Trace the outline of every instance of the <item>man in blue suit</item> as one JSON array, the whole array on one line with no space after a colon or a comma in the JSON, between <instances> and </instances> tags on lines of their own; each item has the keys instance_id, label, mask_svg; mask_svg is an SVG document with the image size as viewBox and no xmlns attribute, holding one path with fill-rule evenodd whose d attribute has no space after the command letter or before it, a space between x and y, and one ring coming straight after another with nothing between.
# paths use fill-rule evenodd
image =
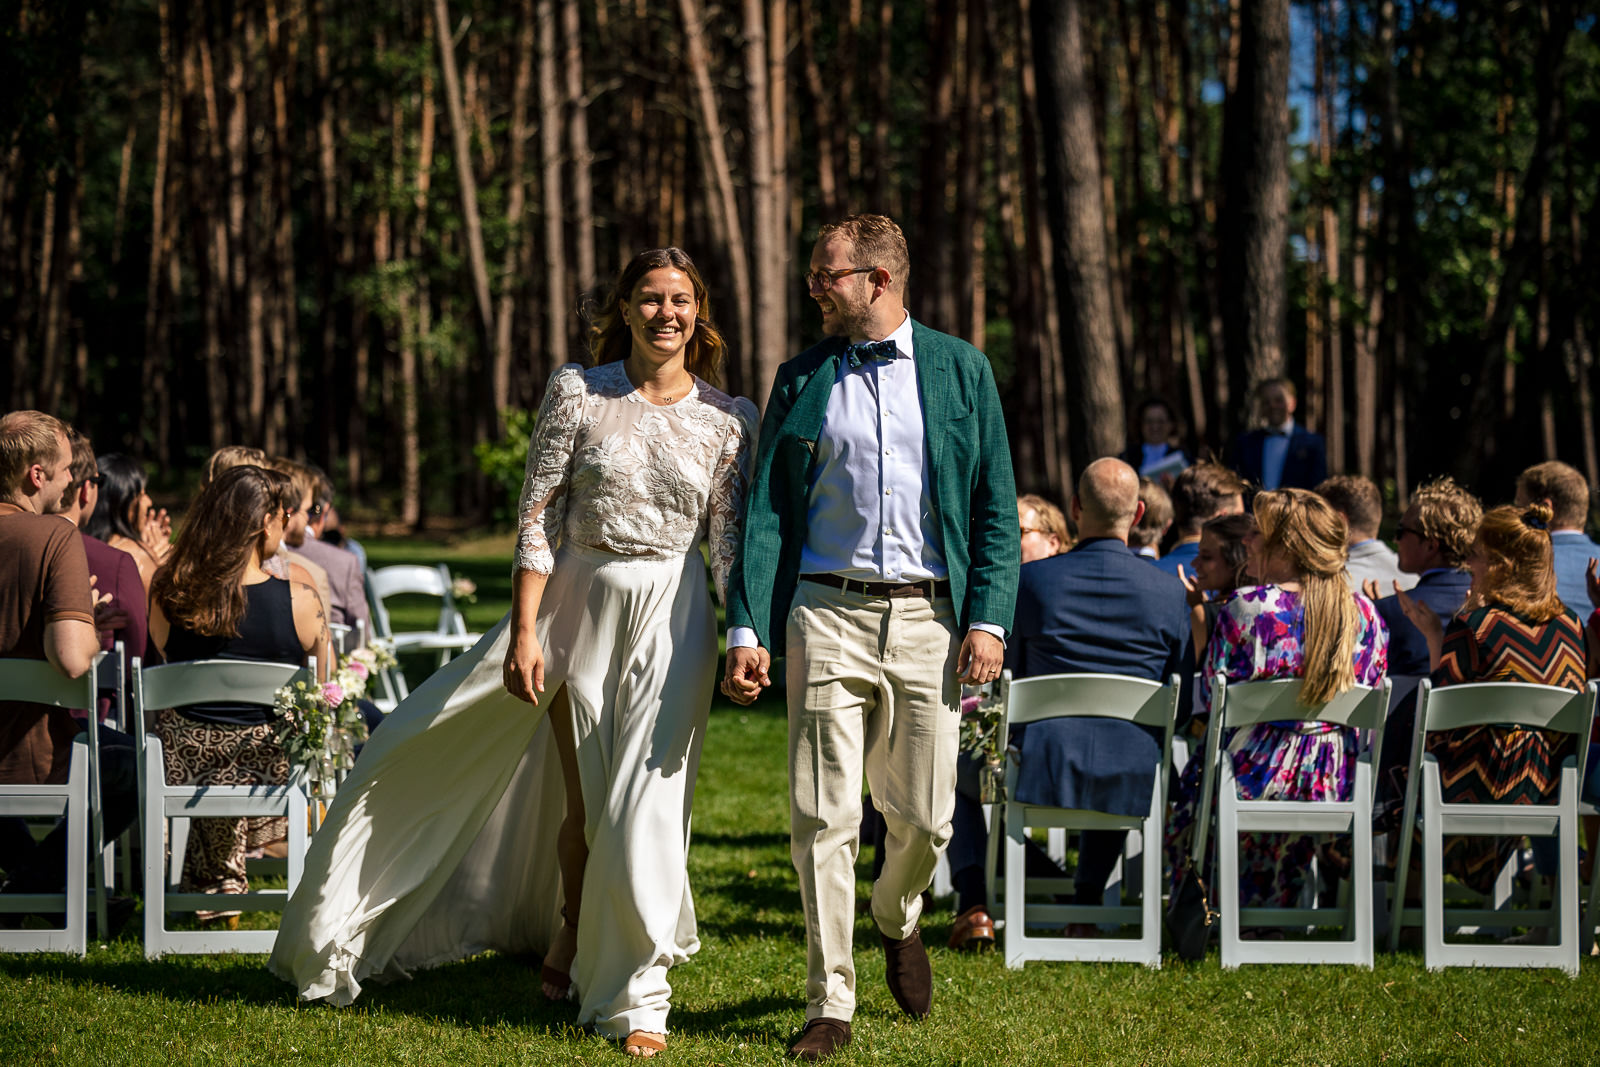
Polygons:
<instances>
[{"instance_id":1,"label":"man in blue suit","mask_svg":"<svg viewBox=\"0 0 1600 1067\"><path fill-rule=\"evenodd\" d=\"M1142 515L1137 473L1121 459L1102 458L1085 469L1070 507L1081 537L1072 551L1022 565L1016 617L1005 660L1016 678L1059 673L1107 673L1163 681L1175 673L1186 680L1193 670L1192 631L1183 583L1144 562L1127 548L1128 532ZM1011 793L1018 802L1141 816L1148 812L1155 768L1161 758L1160 735L1124 721L1088 718L1038 722L1014 731L1011 741L1021 752ZM980 806L969 781L961 776L949 854L952 877L961 900L950 943L958 949L993 932L986 910L983 869L987 838ZM1122 831L1083 832L1074 889L1078 903L1099 903L1126 836Z\"/></svg>"},{"instance_id":2,"label":"man in blue suit","mask_svg":"<svg viewBox=\"0 0 1600 1067\"><path fill-rule=\"evenodd\" d=\"M1586 571L1590 558L1600 558L1600 547L1583 532L1590 506L1589 486L1583 475L1570 465L1557 461L1550 461L1528 468L1518 477L1515 501L1521 508L1541 501L1551 508L1553 516L1549 526L1553 551L1558 594L1566 607L1572 610L1584 621L1594 609L1587 594Z\"/></svg>"},{"instance_id":3,"label":"man in blue suit","mask_svg":"<svg viewBox=\"0 0 1600 1067\"><path fill-rule=\"evenodd\" d=\"M1244 433L1235 442L1231 464L1241 475L1265 489L1292 488L1313 489L1327 477L1326 446L1323 437L1300 426L1295 422L1296 395L1293 383L1283 377L1262 381L1254 393L1260 427Z\"/></svg>"},{"instance_id":4,"label":"man in blue suit","mask_svg":"<svg viewBox=\"0 0 1600 1067\"><path fill-rule=\"evenodd\" d=\"M1397 528L1397 551L1400 570L1420 576L1408 595L1431 608L1443 620L1449 620L1464 604L1472 578L1464 565L1483 513L1480 501L1446 476L1417 489ZM1405 617L1393 588L1383 589L1370 580L1364 588L1389 628L1388 671L1395 684L1410 689L1396 702L1386 723L1378 789L1379 808L1386 814L1404 801L1404 775L1409 764L1414 730L1417 681L1431 673L1429 649L1421 631Z\"/></svg>"}]
</instances>

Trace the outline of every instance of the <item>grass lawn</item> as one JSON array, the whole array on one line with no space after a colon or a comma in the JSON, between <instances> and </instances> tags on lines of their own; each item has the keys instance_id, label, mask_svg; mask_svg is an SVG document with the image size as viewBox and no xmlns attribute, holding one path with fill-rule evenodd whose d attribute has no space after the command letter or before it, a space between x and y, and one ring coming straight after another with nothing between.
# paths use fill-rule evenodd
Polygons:
<instances>
[{"instance_id":1,"label":"grass lawn","mask_svg":"<svg viewBox=\"0 0 1600 1067\"><path fill-rule=\"evenodd\" d=\"M922 1024L901 1018L884 985L881 953L870 919L857 922L858 1009L854 1044L833 1063L968 1064L1094 1063L1141 1064L1591 1063L1600 1058L1600 962L1587 961L1575 982L1555 972L1460 970L1430 975L1416 953L1380 957L1376 969L1255 967L1224 974L1215 953L1196 966L1170 959L1160 972L1126 965L1040 964L1009 972L996 954L961 956L943 949L952 915L944 904L924 920L936 979L934 1015ZM372 987L353 1010L297 1005L288 986L264 972L261 956L177 957L146 963L137 937L128 934L79 960L57 956L0 956L0 1064L545 1064L622 1064L621 1051L574 1028L575 1005L549 1006L538 993L537 961L489 955L420 974L408 983ZM696 800L691 868L704 944L700 955L672 973L674 1005L668 1064L775 1063L802 1020L805 957L798 896L787 848L784 715L778 698L755 711L719 704L713 709ZM508 547L502 541L448 549L452 570L477 580L480 599L465 610L474 630L492 625L508 604ZM445 558L437 546L407 542L369 544L375 563Z\"/></svg>"}]
</instances>

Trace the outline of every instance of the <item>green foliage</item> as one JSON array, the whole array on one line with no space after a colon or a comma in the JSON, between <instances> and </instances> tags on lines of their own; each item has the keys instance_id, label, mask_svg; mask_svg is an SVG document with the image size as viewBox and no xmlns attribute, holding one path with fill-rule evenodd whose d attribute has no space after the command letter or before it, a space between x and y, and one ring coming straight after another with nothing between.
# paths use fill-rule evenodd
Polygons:
<instances>
[{"instance_id":1,"label":"green foliage","mask_svg":"<svg viewBox=\"0 0 1600 1067\"><path fill-rule=\"evenodd\" d=\"M528 449L538 412L510 407L501 413L506 432L498 441L477 443L473 450L478 468L499 491L493 515L497 523L513 523L516 518L516 508L526 469Z\"/></svg>"}]
</instances>

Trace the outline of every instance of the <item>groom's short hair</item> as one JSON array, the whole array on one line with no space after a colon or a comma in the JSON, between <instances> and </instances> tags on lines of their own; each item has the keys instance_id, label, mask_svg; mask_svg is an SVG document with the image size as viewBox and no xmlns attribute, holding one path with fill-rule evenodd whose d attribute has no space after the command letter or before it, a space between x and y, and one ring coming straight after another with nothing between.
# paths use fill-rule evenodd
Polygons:
<instances>
[{"instance_id":1,"label":"groom's short hair","mask_svg":"<svg viewBox=\"0 0 1600 1067\"><path fill-rule=\"evenodd\" d=\"M904 298L910 271L909 253L904 235L900 227L889 217L875 214L857 214L819 228L817 239L818 244L836 237L852 242L855 266L882 268L890 274L890 290Z\"/></svg>"}]
</instances>

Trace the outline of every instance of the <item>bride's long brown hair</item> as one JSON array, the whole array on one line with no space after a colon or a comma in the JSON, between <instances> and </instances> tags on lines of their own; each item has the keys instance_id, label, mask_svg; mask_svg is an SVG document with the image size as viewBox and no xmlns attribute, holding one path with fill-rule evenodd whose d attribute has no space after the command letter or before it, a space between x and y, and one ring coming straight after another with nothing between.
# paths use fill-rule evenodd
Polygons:
<instances>
[{"instance_id":1,"label":"bride's long brown hair","mask_svg":"<svg viewBox=\"0 0 1600 1067\"><path fill-rule=\"evenodd\" d=\"M634 289L649 271L664 268L678 269L689 278L698 307L693 335L686 345L685 366L689 371L714 387L721 387L726 347L724 339L711 320L707 289L691 258L677 246L642 251L624 267L602 299L588 307L590 366L624 360L632 350L632 336L621 314L622 307L631 299Z\"/></svg>"}]
</instances>

